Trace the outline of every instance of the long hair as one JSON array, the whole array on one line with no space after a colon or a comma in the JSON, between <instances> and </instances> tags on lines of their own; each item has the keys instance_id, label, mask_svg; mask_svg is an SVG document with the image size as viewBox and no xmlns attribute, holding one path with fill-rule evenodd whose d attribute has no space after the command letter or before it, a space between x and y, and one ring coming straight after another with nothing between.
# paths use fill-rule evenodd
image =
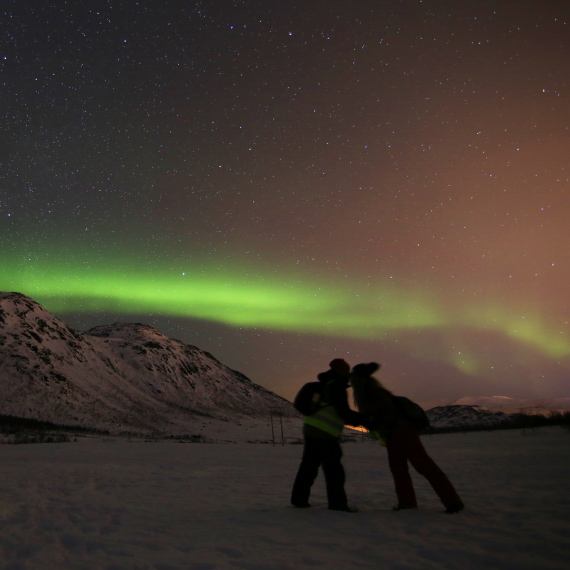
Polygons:
<instances>
[{"instance_id":1,"label":"long hair","mask_svg":"<svg viewBox=\"0 0 570 570\"><path fill-rule=\"evenodd\" d=\"M355 373L351 378L355 403L359 411L365 415L369 416L373 416L386 411L388 405L391 409L392 393L380 383L377 379L372 376L361 376Z\"/></svg>"}]
</instances>

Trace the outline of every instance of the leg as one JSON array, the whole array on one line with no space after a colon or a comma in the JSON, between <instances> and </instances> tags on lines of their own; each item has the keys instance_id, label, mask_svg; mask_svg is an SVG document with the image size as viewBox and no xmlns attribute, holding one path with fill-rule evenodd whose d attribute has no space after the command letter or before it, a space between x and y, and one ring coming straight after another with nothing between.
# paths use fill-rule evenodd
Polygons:
<instances>
[{"instance_id":1,"label":"leg","mask_svg":"<svg viewBox=\"0 0 570 570\"><path fill-rule=\"evenodd\" d=\"M463 504L454 487L448 478L435 462L427 453L416 430L412 428L405 428L406 445L410 461L417 472L424 476L428 481L446 508L448 512L456 512L463 509Z\"/></svg>"},{"instance_id":2,"label":"leg","mask_svg":"<svg viewBox=\"0 0 570 570\"><path fill-rule=\"evenodd\" d=\"M339 441L335 439L328 439L323 441L323 449L322 464L326 482L328 502L329 508L333 509L342 510L347 509L347 499L344 487L345 481L345 472L341 462L342 452Z\"/></svg>"},{"instance_id":3,"label":"leg","mask_svg":"<svg viewBox=\"0 0 570 570\"><path fill-rule=\"evenodd\" d=\"M314 441L314 438L305 437L303 453L302 459L294 482L291 498L291 504L298 506L309 506L308 502L312 485L317 476L319 467L321 460L320 446L318 441Z\"/></svg>"},{"instance_id":4,"label":"leg","mask_svg":"<svg viewBox=\"0 0 570 570\"><path fill-rule=\"evenodd\" d=\"M417 508L417 501L413 484L408 467L408 458L405 439L401 429L397 429L394 433L389 436L387 442L387 447L389 463L393 478L398 502L398 508L402 509Z\"/></svg>"}]
</instances>

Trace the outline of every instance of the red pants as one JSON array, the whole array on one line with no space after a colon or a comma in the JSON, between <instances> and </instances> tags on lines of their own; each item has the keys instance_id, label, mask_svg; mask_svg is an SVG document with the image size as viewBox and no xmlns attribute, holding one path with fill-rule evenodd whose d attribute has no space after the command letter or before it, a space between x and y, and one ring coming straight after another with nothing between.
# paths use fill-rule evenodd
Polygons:
<instances>
[{"instance_id":1,"label":"red pants","mask_svg":"<svg viewBox=\"0 0 570 570\"><path fill-rule=\"evenodd\" d=\"M417 471L426 478L446 508L452 510L458 507L462 502L450 481L444 473L427 453L416 430L410 426L400 426L387 438L387 445L389 464L394 480L399 508L417 508L417 500L408 467L408 460Z\"/></svg>"}]
</instances>

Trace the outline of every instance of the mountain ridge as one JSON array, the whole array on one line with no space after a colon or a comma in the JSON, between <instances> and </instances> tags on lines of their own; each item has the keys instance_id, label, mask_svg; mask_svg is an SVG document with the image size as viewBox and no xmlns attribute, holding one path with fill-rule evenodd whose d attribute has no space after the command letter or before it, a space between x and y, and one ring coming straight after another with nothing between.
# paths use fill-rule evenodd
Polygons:
<instances>
[{"instance_id":1,"label":"mountain ridge","mask_svg":"<svg viewBox=\"0 0 570 570\"><path fill-rule=\"evenodd\" d=\"M426 410L431 425L433 429L487 427L499 427L502 425L507 425L511 419L509 414L499 411L486 410L478 406L470 405L455 404L451 405L437 406Z\"/></svg>"},{"instance_id":2,"label":"mountain ridge","mask_svg":"<svg viewBox=\"0 0 570 570\"><path fill-rule=\"evenodd\" d=\"M83 333L77 333L35 301L19 293L0 293L0 413L4 414L113 430L136 430L170 433L205 428L213 421L231 423L240 418L268 417L272 410L286 416L295 415L290 402L254 383L243 374L226 366L209 353L189 344L168 337L153 327L140 323L116 323L96 326Z\"/></svg>"}]
</instances>

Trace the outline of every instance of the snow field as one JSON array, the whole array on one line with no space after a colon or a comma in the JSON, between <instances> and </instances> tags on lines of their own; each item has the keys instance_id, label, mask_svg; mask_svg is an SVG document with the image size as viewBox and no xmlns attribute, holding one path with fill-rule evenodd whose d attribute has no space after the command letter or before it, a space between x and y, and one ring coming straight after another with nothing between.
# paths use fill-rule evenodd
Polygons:
<instances>
[{"instance_id":1,"label":"snow field","mask_svg":"<svg viewBox=\"0 0 570 570\"><path fill-rule=\"evenodd\" d=\"M468 506L465 513L445 515L435 495L419 476L414 476L421 510L392 513L393 490L384 449L370 441L344 445L348 499L362 511L352 514L327 511L322 476L316 481L310 510L288 507L289 490L303 449L298 445L274 446L261 444L192 444L112 439L84 439L74 443L0 446L2 482L0 486L0 569L5 570L179 570L233 569L258 570L319 568L336 569L454 569L566 569L570 555L569 530L570 432L555 427L531 431L504 431L424 436L426 448L451 478Z\"/></svg>"}]
</instances>

